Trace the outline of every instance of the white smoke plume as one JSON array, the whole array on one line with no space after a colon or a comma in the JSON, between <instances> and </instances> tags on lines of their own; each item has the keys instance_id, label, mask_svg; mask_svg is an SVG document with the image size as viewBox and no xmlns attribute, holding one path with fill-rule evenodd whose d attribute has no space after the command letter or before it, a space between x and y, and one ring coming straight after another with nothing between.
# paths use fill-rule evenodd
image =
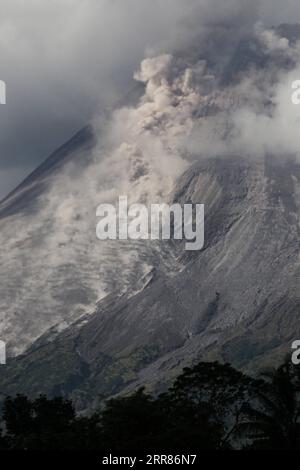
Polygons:
<instances>
[{"instance_id":1,"label":"white smoke plume","mask_svg":"<svg viewBox=\"0 0 300 470\"><path fill-rule=\"evenodd\" d=\"M236 43L243 32L249 30L259 18L270 24L300 21L299 5L297 0L288 0L284 2L276 0L145 0L44 0L1 0L0 32L1 78L7 82L7 106L1 112L0 143L1 147L0 164L0 199L11 190L53 150L66 140L89 120L99 105L104 106L121 97L130 84L133 70L137 67L147 50L153 50L155 54L172 53L179 48L186 52L193 43L199 49L208 49L209 41L200 41L195 38L205 38L210 31L215 37L226 28L233 28L219 45Z\"/></svg>"},{"instance_id":2,"label":"white smoke plume","mask_svg":"<svg viewBox=\"0 0 300 470\"><path fill-rule=\"evenodd\" d=\"M49 191L42 196L39 214L26 215L26 226L22 217L14 216L9 220L5 220L1 234L1 242L6 243L7 251L1 253L1 263L7 267L1 278L1 287L6 294L1 296L2 308L5 313L0 328L6 338L19 335L23 338L19 345L14 345L14 353L20 352L25 345L54 323L66 324L92 309L96 302L113 290L122 293L134 285L158 263L171 273L179 267L175 254L166 247L158 249L155 243L99 242L96 238L96 208L100 203L116 201L119 195L128 195L130 202L156 203L167 200L177 178L187 167L184 143L193 126L193 115L206 99L202 92L214 78L206 74L206 65L204 61L197 62L194 68L187 67L170 55L163 55L155 58L145 59L135 77L145 85L145 91L136 107L125 107L116 110L108 120L101 118L95 122L95 128L99 134L99 140L94 150L92 162L80 173L72 162L65 166L64 171L57 175ZM24 310L34 312L34 327L25 328L29 336L24 335ZM19 299L8 304L9 285L18 286ZM9 238L12 228L15 236ZM16 303L19 309L15 315ZM33 249L36 256L31 256Z\"/></svg>"}]
</instances>

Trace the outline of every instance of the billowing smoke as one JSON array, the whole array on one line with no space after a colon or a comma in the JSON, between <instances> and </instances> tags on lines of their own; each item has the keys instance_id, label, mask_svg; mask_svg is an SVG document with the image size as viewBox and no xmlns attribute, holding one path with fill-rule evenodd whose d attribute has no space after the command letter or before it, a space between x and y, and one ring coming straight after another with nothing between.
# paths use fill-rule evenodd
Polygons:
<instances>
[{"instance_id":1,"label":"billowing smoke","mask_svg":"<svg viewBox=\"0 0 300 470\"><path fill-rule=\"evenodd\" d=\"M300 21L298 0L288 0L284 3L278 0L144 0L45 0L41 2L34 0L1 0L0 33L1 79L6 81L8 89L7 105L1 109L0 144L1 148L0 163L1 178L0 183L1 198L42 161L45 157L85 124L98 109L118 100L130 88L133 70L137 68L146 51L151 51L157 55L164 53L173 53L179 49L186 51L194 44L199 50L209 49L211 40L205 40L210 31L214 38L219 37L218 47L222 50L217 61L222 61L244 31L248 31L259 18L269 24ZM231 31L224 38L224 30L232 27Z\"/></svg>"},{"instance_id":2,"label":"billowing smoke","mask_svg":"<svg viewBox=\"0 0 300 470\"><path fill-rule=\"evenodd\" d=\"M7 83L7 105L1 109L0 144L1 148L0 167L2 177L0 181L0 198L40 163L45 157L85 124L98 109L117 101L131 86L132 73L142 59L148 48L158 53L165 48L170 52L188 42L210 22L232 21L232 11L237 22L252 17L254 8L247 6L247 2L239 0L214 1L200 0L56 0L45 0L41 3L36 0L3 0L1 4L0 33L1 79Z\"/></svg>"},{"instance_id":3,"label":"billowing smoke","mask_svg":"<svg viewBox=\"0 0 300 470\"><path fill-rule=\"evenodd\" d=\"M26 215L25 219L17 215L3 221L0 242L6 245L7 250L1 252L1 264L7 266L1 277L1 308L4 313L0 327L3 335L14 344L14 352L18 352L34 338L57 322L60 328L94 308L96 302L112 291L121 293L130 290L149 272L157 265L169 272L176 272L180 265L176 258L176 253L169 250L167 245L158 248L157 243L139 243L112 241L101 243L96 239L96 207L102 202L115 202L119 195L128 195L131 202L153 203L167 201L177 177L188 167L185 155L185 138L193 127L194 115L204 99L200 89L205 89L213 78L207 74L205 61L198 61L192 69L169 54L144 60L134 77L146 87L136 106L116 109L109 118L100 117L93 123L98 139L90 163L79 171L75 162L70 162L56 177L48 191L40 197L40 212ZM12 303L9 292L11 283L18 289L19 295ZM25 326L27 316L24 312L34 312L34 325ZM18 335L22 338L19 344L15 345Z\"/></svg>"},{"instance_id":4,"label":"billowing smoke","mask_svg":"<svg viewBox=\"0 0 300 470\"><path fill-rule=\"evenodd\" d=\"M237 155L249 158L264 158L267 154L280 157L292 156L300 158L299 131L300 107L292 103L292 84L300 75L300 28L297 29L297 40L291 41L274 29L265 28L261 23L256 23L248 45L247 52L254 55L247 68L238 71L238 80L233 74L231 82L222 87L218 81L218 86L208 97L208 102L218 99L219 106L215 112L206 114L199 119L195 119L192 131L186 140L187 151L191 152L195 158L199 158L218 155Z\"/></svg>"}]
</instances>

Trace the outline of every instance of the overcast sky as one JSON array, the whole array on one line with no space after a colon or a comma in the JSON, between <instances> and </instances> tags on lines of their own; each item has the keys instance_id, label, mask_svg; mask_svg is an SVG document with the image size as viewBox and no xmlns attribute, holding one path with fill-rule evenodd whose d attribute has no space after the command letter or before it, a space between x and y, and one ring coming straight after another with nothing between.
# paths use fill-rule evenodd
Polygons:
<instances>
[{"instance_id":1,"label":"overcast sky","mask_svg":"<svg viewBox=\"0 0 300 470\"><path fill-rule=\"evenodd\" d=\"M229 21L234 17L240 22L253 22L260 18L267 23L300 22L300 6L297 0L281 1L277 0L96 0L1 0L0 11L0 79L7 83L7 105L0 105L0 198L12 189L54 150L88 122L95 112L116 100L129 89L131 77L149 48L166 51L175 47L183 41L201 25L212 22Z\"/></svg>"}]
</instances>

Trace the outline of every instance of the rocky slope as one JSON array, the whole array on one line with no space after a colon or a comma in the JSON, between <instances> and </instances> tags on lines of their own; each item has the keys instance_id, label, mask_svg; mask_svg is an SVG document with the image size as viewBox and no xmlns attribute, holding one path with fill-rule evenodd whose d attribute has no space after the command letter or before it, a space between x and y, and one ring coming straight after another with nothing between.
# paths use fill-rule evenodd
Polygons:
<instances>
[{"instance_id":1,"label":"rocky slope","mask_svg":"<svg viewBox=\"0 0 300 470\"><path fill-rule=\"evenodd\" d=\"M158 389L164 387L183 366L201 359L218 359L231 362L237 366L253 372L264 365L277 363L290 350L291 342L300 335L299 310L300 265L299 258L300 165L294 161L268 158L264 161L251 161L241 158L222 157L204 161L187 171L179 180L172 196L176 202L204 202L206 207L206 240L204 250L187 255L182 251L182 268L171 276L155 269L141 282L140 291L134 295L109 296L99 303L94 314L83 318L61 333L54 329L41 338L23 355L13 359L7 367L1 370L1 393L12 393L17 389L31 395L43 392L53 395L62 393L73 398L80 409L97 402L100 396L106 396L143 384Z\"/></svg>"}]
</instances>

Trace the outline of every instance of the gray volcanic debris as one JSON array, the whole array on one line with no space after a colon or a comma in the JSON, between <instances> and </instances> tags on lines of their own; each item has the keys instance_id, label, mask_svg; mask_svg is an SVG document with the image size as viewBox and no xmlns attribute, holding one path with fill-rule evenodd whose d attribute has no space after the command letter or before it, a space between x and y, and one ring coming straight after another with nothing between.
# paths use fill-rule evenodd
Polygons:
<instances>
[{"instance_id":1,"label":"gray volcanic debris","mask_svg":"<svg viewBox=\"0 0 300 470\"><path fill-rule=\"evenodd\" d=\"M46 392L51 395L59 392L72 397L80 408L93 401L95 390L105 396L139 384L147 384L156 390L168 383L183 366L201 359L222 359L252 372L285 352L290 340L299 330L299 191L300 165L293 161L281 162L271 158L259 163L237 158L217 158L208 160L187 171L179 181L174 194L196 202L205 200L207 213L205 249L201 252L195 252L182 269L171 277L165 274L152 272L141 290L130 296L108 297L99 303L94 314L87 316L61 332L50 332L33 345L25 354L14 359L1 376L2 390L10 394L22 376L22 391L31 394ZM47 379L42 379L47 368ZM59 361L60 354L65 360ZM286 231L287 222L290 228Z\"/></svg>"}]
</instances>

